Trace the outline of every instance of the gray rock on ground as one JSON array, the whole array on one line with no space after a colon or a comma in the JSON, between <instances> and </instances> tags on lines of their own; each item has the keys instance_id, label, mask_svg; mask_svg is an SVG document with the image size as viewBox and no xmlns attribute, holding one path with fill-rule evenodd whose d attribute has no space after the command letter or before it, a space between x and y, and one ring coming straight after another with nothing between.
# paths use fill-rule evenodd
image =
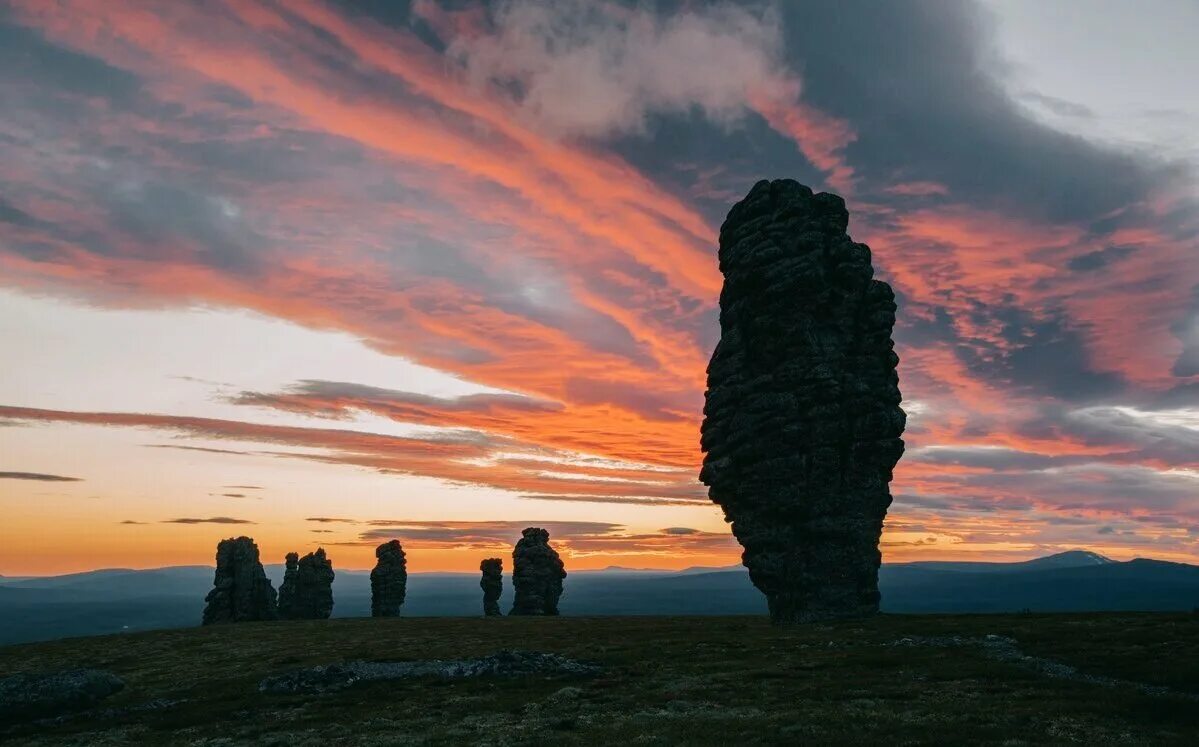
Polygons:
<instances>
[{"instance_id":1,"label":"gray rock on ground","mask_svg":"<svg viewBox=\"0 0 1199 747\"><path fill-rule=\"evenodd\" d=\"M705 456L701 477L744 548L743 560L756 587L766 595L774 622L799 622L869 615L878 612L879 537L890 501L892 471L903 452L904 415L896 370L898 360L891 337L896 308L891 287L873 278L870 249L847 236L848 213L840 196L813 192L793 180L760 181L730 212L720 231L719 264L725 279L720 298L721 339L710 361L701 443Z\"/></svg>"},{"instance_id":2,"label":"gray rock on ground","mask_svg":"<svg viewBox=\"0 0 1199 747\"><path fill-rule=\"evenodd\" d=\"M547 530L535 527L523 529L522 536L513 550L513 567L512 580L514 592L514 601L510 615L538 615L551 616L558 615L558 603L563 591L563 581L567 574L558 553L549 545L549 534Z\"/></svg>"},{"instance_id":3,"label":"gray rock on ground","mask_svg":"<svg viewBox=\"0 0 1199 747\"><path fill-rule=\"evenodd\" d=\"M35 674L27 673L0 678L0 719L49 716L90 707L99 701L122 690L126 684L120 678L110 672L92 669L77 669L59 672Z\"/></svg>"},{"instance_id":4,"label":"gray rock on ground","mask_svg":"<svg viewBox=\"0 0 1199 747\"><path fill-rule=\"evenodd\" d=\"M277 618L277 595L260 562L259 549L251 537L243 537L224 539L218 544L214 587L205 598L206 604L201 622L205 625L248 621L272 620Z\"/></svg>"},{"instance_id":5,"label":"gray rock on ground","mask_svg":"<svg viewBox=\"0 0 1199 747\"><path fill-rule=\"evenodd\" d=\"M377 562L370 575L372 602L372 617L399 617L406 595L406 557L399 540L391 540L378 546L375 551Z\"/></svg>"},{"instance_id":6,"label":"gray rock on ground","mask_svg":"<svg viewBox=\"0 0 1199 747\"><path fill-rule=\"evenodd\" d=\"M292 620L307 619L329 619L334 606L332 585L335 575L332 564L322 547L298 559L296 553L288 554L284 582L279 591L279 618Z\"/></svg>"},{"instance_id":7,"label":"gray rock on ground","mask_svg":"<svg viewBox=\"0 0 1199 747\"><path fill-rule=\"evenodd\" d=\"M473 659L451 660L425 660L398 662L353 661L295 670L264 678L259 685L259 691L271 694L319 694L341 690L361 682L428 677L459 679L489 676L510 677L538 675L543 676L589 676L601 672L598 666L577 661L558 654L509 650L502 650L490 655Z\"/></svg>"},{"instance_id":8,"label":"gray rock on ground","mask_svg":"<svg viewBox=\"0 0 1199 747\"><path fill-rule=\"evenodd\" d=\"M502 574L503 569L502 558L488 558L480 562L481 577L480 586L483 592L483 611L485 616L498 616L502 615L499 603L503 585Z\"/></svg>"}]
</instances>

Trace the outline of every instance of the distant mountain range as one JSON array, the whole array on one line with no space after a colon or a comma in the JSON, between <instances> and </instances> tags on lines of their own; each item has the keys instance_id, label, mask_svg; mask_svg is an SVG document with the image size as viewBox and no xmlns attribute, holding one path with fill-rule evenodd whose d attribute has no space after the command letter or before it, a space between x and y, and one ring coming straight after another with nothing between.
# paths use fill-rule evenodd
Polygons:
<instances>
[{"instance_id":1,"label":"distant mountain range","mask_svg":"<svg viewBox=\"0 0 1199 747\"><path fill-rule=\"evenodd\" d=\"M1145 559L1118 562L1089 551L1077 550L1016 563L995 563L927 561L884 565L879 573L885 613L966 613L1159 610L1188 610L1199 608L1199 566ZM137 630L197 625L205 596L212 584L213 568L205 566L180 566L148 570L108 569L52 577L0 578L0 644ZM560 607L564 615L665 615L766 614L764 598L751 584L743 567L691 568L681 571L612 568L571 573ZM467 616L480 614L481 600L477 574L427 573L410 575L405 616ZM364 571L337 570L334 617L369 615L369 573ZM267 572L277 586L282 576L282 566L267 566ZM505 579L504 609L510 602L510 579Z\"/></svg>"}]
</instances>

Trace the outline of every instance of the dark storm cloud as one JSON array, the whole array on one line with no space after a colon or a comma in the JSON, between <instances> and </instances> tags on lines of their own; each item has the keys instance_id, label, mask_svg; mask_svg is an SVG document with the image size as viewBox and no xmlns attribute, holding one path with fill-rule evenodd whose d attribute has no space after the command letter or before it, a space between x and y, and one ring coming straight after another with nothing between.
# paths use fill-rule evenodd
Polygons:
<instances>
[{"instance_id":1,"label":"dark storm cloud","mask_svg":"<svg viewBox=\"0 0 1199 747\"><path fill-rule=\"evenodd\" d=\"M32 216L8 202L0 195L0 222L4 222L23 227L36 227L42 223Z\"/></svg>"},{"instance_id":2,"label":"dark storm cloud","mask_svg":"<svg viewBox=\"0 0 1199 747\"><path fill-rule=\"evenodd\" d=\"M52 474L12 471L0 472L0 479L8 479L47 482L80 482L82 478L63 476Z\"/></svg>"},{"instance_id":3,"label":"dark storm cloud","mask_svg":"<svg viewBox=\"0 0 1199 747\"><path fill-rule=\"evenodd\" d=\"M1136 453L1139 457L1169 464L1192 465L1199 463L1199 429L1182 425L1172 419L1173 413L1149 411L1109 406L1093 406L1063 414L1056 422L1057 432L1080 438L1088 444L1124 447Z\"/></svg>"},{"instance_id":4,"label":"dark storm cloud","mask_svg":"<svg viewBox=\"0 0 1199 747\"><path fill-rule=\"evenodd\" d=\"M1112 263L1130 255L1137 250L1133 247L1111 246L1071 258L1066 264L1069 269L1080 272L1090 272L1106 268Z\"/></svg>"},{"instance_id":5,"label":"dark storm cloud","mask_svg":"<svg viewBox=\"0 0 1199 747\"><path fill-rule=\"evenodd\" d=\"M793 67L804 71L805 97L824 110L851 121L859 137L846 150L857 173L885 182L898 172L908 179L943 183L954 197L979 204L1020 206L1021 212L1054 220L1087 221L1141 200L1167 175L1161 165L1107 149L1033 121L1023 114L1000 84L1006 69L994 46L992 20L979 3L956 0L918 0L902 3L879 3L868 0L847 0L835 3L781 3Z\"/></svg>"},{"instance_id":6,"label":"dark storm cloud","mask_svg":"<svg viewBox=\"0 0 1199 747\"><path fill-rule=\"evenodd\" d=\"M1014 387L1035 394L1046 394L1065 400L1090 400L1123 391L1125 384L1118 375L1094 370L1089 364L1086 344L1082 332L1072 327L1063 315L1038 319L1024 309L1010 308L988 309L979 312L982 317L999 321L1003 325L1000 334L1009 348L988 360L970 360L973 369L982 378L1006 378Z\"/></svg>"},{"instance_id":7,"label":"dark storm cloud","mask_svg":"<svg viewBox=\"0 0 1199 747\"><path fill-rule=\"evenodd\" d=\"M1122 513L1163 511L1172 512L1188 512L1193 516L1199 516L1194 503L1194 497L1199 481L1193 476L1168 472L1135 465L1114 465L1094 463L1061 469L1028 473L1002 472L963 476L958 483L963 492L984 491L992 496L1012 495L1026 497L1064 512L1075 510L1111 511ZM1159 520L1174 523L1179 519L1168 516L1158 516Z\"/></svg>"},{"instance_id":8,"label":"dark storm cloud","mask_svg":"<svg viewBox=\"0 0 1199 747\"><path fill-rule=\"evenodd\" d=\"M1052 404L1042 404L1036 416L1009 426L1017 437L1086 446L1096 452L1042 458L1046 460L1043 465L1036 465L1037 455L999 449L984 457L982 450L973 456L972 464L985 465L988 458L994 460L989 466L998 466L1007 459L1017 464L1026 459L1030 468L1087 463L1109 462L1123 465L1141 462L1194 469L1199 466L1199 429L1185 423L1194 421L1193 411L1170 409L1155 410L1126 406L1098 404L1077 408L1070 408ZM926 451L917 449L915 459L936 461L938 449ZM948 459L957 452L949 447L945 452Z\"/></svg>"},{"instance_id":9,"label":"dark storm cloud","mask_svg":"<svg viewBox=\"0 0 1199 747\"><path fill-rule=\"evenodd\" d=\"M5 9L0 6L0 68L11 74L18 75L31 82L35 81L53 92L78 94L88 97L100 96L117 103L130 103L141 95L142 83L136 75L108 64L97 58L69 50L50 43L35 31L9 23Z\"/></svg>"},{"instance_id":10,"label":"dark storm cloud","mask_svg":"<svg viewBox=\"0 0 1199 747\"><path fill-rule=\"evenodd\" d=\"M906 460L928 464L983 468L995 471L1018 471L1039 470L1051 467L1090 461L1087 457L1077 456L1052 456L996 447L987 447L983 448L963 446L964 447L935 447L911 449L904 453Z\"/></svg>"},{"instance_id":11,"label":"dark storm cloud","mask_svg":"<svg viewBox=\"0 0 1199 747\"><path fill-rule=\"evenodd\" d=\"M1173 365L1172 370L1173 375L1179 377L1186 377L1199 375L1199 287L1196 287L1192 295L1191 309L1171 329L1182 344L1182 350Z\"/></svg>"}]
</instances>

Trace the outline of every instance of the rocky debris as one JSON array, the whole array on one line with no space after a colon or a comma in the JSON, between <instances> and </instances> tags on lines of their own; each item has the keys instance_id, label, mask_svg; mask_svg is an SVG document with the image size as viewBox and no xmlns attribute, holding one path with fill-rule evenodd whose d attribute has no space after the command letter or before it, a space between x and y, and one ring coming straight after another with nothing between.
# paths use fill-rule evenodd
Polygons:
<instances>
[{"instance_id":1,"label":"rocky debris","mask_svg":"<svg viewBox=\"0 0 1199 747\"><path fill-rule=\"evenodd\" d=\"M489 558L480 562L481 577L480 586L483 592L483 610L485 616L497 616L502 615L499 604L499 599L502 593L502 572L503 568L502 559L498 558Z\"/></svg>"},{"instance_id":2,"label":"rocky debris","mask_svg":"<svg viewBox=\"0 0 1199 747\"><path fill-rule=\"evenodd\" d=\"M287 564L284 582L279 591L279 616L283 619L297 620L302 619L329 619L334 605L331 585L335 577L332 565L323 548L319 548L314 552L297 559L297 553L289 553L286 558Z\"/></svg>"},{"instance_id":3,"label":"rocky debris","mask_svg":"<svg viewBox=\"0 0 1199 747\"><path fill-rule=\"evenodd\" d=\"M743 560L756 587L766 595L774 622L801 622L869 615L878 612L879 537L890 498L889 483L904 446L900 437L905 426L891 334L896 308L890 286L873 278L870 249L847 236L848 214L840 196L813 191L792 180L760 181L730 212L720 232L719 261L725 280L720 299L721 338L710 361L701 443L705 456L701 477L744 549Z\"/></svg>"},{"instance_id":4,"label":"rocky debris","mask_svg":"<svg viewBox=\"0 0 1199 747\"><path fill-rule=\"evenodd\" d=\"M370 574L372 601L372 617L395 617L400 615L401 608L405 600L407 576L406 569L406 557L399 540L391 540L376 547L377 564Z\"/></svg>"},{"instance_id":5,"label":"rocky debris","mask_svg":"<svg viewBox=\"0 0 1199 747\"><path fill-rule=\"evenodd\" d=\"M514 591L514 601L510 615L558 615L558 602L563 590L563 581L567 574L558 553L549 545L549 533L546 529L531 527L523 530L522 537L514 547L512 580Z\"/></svg>"},{"instance_id":6,"label":"rocky debris","mask_svg":"<svg viewBox=\"0 0 1199 747\"><path fill-rule=\"evenodd\" d=\"M422 660L406 662L379 662L355 661L297 670L265 678L258 684L261 692L273 694L320 694L344 689L360 682L427 677L459 679L489 676L511 677L536 675L555 676L586 676L598 674L601 670L598 666L580 662L558 654L509 650L502 650L485 657L457 660Z\"/></svg>"},{"instance_id":7,"label":"rocky debris","mask_svg":"<svg viewBox=\"0 0 1199 747\"><path fill-rule=\"evenodd\" d=\"M218 544L214 588L208 593L202 621L203 625L248 621L277 619L277 595L260 562L259 549L252 538L243 536L223 540Z\"/></svg>"},{"instance_id":8,"label":"rocky debris","mask_svg":"<svg viewBox=\"0 0 1199 747\"><path fill-rule=\"evenodd\" d=\"M36 674L29 673L12 675L0 679L0 718L6 719L39 716L53 716L63 712L86 708L122 690L125 685L124 681L111 672L92 669L77 669L66 671Z\"/></svg>"}]
</instances>

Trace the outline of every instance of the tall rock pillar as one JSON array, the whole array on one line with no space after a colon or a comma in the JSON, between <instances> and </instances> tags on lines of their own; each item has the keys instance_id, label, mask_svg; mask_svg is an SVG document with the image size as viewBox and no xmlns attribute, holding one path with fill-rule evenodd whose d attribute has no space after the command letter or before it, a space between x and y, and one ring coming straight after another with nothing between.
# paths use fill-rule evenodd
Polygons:
<instances>
[{"instance_id":1,"label":"tall rock pillar","mask_svg":"<svg viewBox=\"0 0 1199 747\"><path fill-rule=\"evenodd\" d=\"M817 194L793 180L761 181L732 208L720 231L719 264L725 279L720 298L721 338L710 361L701 443L705 456L701 476L744 549L743 560L756 587L767 596L772 620L782 623L864 616L878 611L879 539L886 511L892 500L888 486L904 445L900 437L905 426L891 335L896 309L891 287L873 278L870 249L847 236L848 216L843 199L830 193Z\"/></svg>"}]
</instances>

